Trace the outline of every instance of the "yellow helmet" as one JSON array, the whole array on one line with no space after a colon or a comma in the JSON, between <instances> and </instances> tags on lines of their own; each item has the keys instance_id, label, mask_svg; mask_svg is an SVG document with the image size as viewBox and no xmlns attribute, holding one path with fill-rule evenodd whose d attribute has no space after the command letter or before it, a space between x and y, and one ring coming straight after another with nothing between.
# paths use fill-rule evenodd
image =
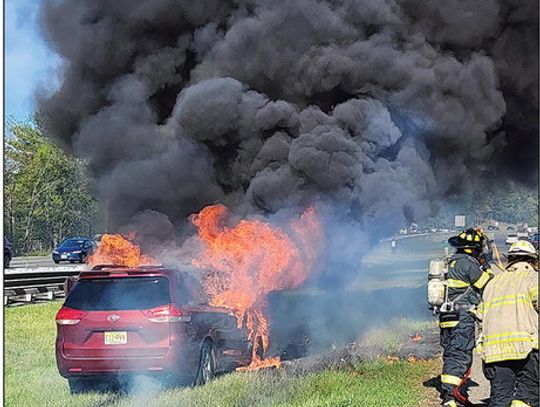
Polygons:
<instances>
[{"instance_id":1,"label":"yellow helmet","mask_svg":"<svg viewBox=\"0 0 540 407\"><path fill-rule=\"evenodd\" d=\"M469 228L469 229L462 231L459 235L449 238L448 241L450 245L459 248L482 248L484 241L485 237L482 232Z\"/></svg>"},{"instance_id":2,"label":"yellow helmet","mask_svg":"<svg viewBox=\"0 0 540 407\"><path fill-rule=\"evenodd\" d=\"M535 247L528 241L524 240L520 240L510 246L508 253L509 256L526 256L534 258L538 257Z\"/></svg>"}]
</instances>

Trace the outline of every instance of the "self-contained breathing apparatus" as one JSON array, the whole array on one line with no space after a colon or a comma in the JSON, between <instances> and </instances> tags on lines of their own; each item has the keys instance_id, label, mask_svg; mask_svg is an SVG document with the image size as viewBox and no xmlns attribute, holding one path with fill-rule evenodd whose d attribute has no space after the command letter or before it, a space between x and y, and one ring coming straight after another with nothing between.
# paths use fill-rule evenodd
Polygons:
<instances>
[{"instance_id":1,"label":"self-contained breathing apparatus","mask_svg":"<svg viewBox=\"0 0 540 407\"><path fill-rule=\"evenodd\" d=\"M431 309L433 309L434 313L438 313L442 309L446 310L450 307L448 299L448 289L446 279L449 263L449 256L442 259L431 260L429 264L427 292L428 303Z\"/></svg>"},{"instance_id":2,"label":"self-contained breathing apparatus","mask_svg":"<svg viewBox=\"0 0 540 407\"><path fill-rule=\"evenodd\" d=\"M431 260L429 264L427 291L427 299L430 309L432 309L434 314L443 313L451 313L459 310L458 308L457 302L466 295L467 295L472 286L468 286L466 290L451 301L448 299L448 286L447 277L449 265L452 256L447 256L441 259ZM479 267L483 270L483 264Z\"/></svg>"},{"instance_id":3,"label":"self-contained breathing apparatus","mask_svg":"<svg viewBox=\"0 0 540 407\"><path fill-rule=\"evenodd\" d=\"M444 256L443 258L431 260L429 264L428 274L427 295L427 301L434 314L443 313L450 313L458 311L457 302L468 294L470 287L451 301L448 299L448 283L447 279L448 271L452 256ZM476 256L482 270L487 265L492 254L491 243L481 232L473 229L469 229L462 232L458 235L449 239L449 243L454 247L464 249L472 254L473 250L482 252Z\"/></svg>"}]
</instances>

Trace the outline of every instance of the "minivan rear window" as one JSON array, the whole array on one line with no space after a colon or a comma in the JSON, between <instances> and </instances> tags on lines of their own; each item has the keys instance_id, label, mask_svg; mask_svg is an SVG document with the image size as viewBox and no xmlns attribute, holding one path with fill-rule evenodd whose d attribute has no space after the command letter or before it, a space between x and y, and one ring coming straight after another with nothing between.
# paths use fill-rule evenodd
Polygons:
<instances>
[{"instance_id":1,"label":"minivan rear window","mask_svg":"<svg viewBox=\"0 0 540 407\"><path fill-rule=\"evenodd\" d=\"M84 279L80 280L74 285L65 302L65 306L74 309L92 311L125 310L131 310L148 309L167 304L171 302L169 290L169 284L168 279L161 277L125 277L121 278L112 278Z\"/></svg>"}]
</instances>

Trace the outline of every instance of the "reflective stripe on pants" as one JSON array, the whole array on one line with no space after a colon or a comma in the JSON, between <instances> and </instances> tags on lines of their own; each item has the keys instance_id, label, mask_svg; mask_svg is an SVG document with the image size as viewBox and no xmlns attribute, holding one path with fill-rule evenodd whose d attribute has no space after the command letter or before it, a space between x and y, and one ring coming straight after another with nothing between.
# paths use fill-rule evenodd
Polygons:
<instances>
[{"instance_id":1,"label":"reflective stripe on pants","mask_svg":"<svg viewBox=\"0 0 540 407\"><path fill-rule=\"evenodd\" d=\"M519 400L513 400L511 404L511 407L532 407L532 406Z\"/></svg>"},{"instance_id":2,"label":"reflective stripe on pants","mask_svg":"<svg viewBox=\"0 0 540 407\"><path fill-rule=\"evenodd\" d=\"M538 382L538 350L533 350L526 359L520 360L510 360L499 362L484 364L484 375L491 383L490 407L527 406L532 407L539 407Z\"/></svg>"},{"instance_id":3,"label":"reflective stripe on pants","mask_svg":"<svg viewBox=\"0 0 540 407\"><path fill-rule=\"evenodd\" d=\"M440 328L453 328L457 325L459 321L446 321L444 322L440 322L439 324Z\"/></svg>"},{"instance_id":4,"label":"reflective stripe on pants","mask_svg":"<svg viewBox=\"0 0 540 407\"><path fill-rule=\"evenodd\" d=\"M443 348L443 366L441 378L441 394L444 402L454 400L454 390L461 382L472 363L473 351L475 344L475 321L473 315L466 311L462 311L456 317L460 322L453 328L449 328L441 329L441 345ZM442 323L451 320L449 316L441 316Z\"/></svg>"},{"instance_id":5,"label":"reflective stripe on pants","mask_svg":"<svg viewBox=\"0 0 540 407\"><path fill-rule=\"evenodd\" d=\"M443 374L441 376L441 383L450 384L457 386L461 383L462 379L463 378L451 375Z\"/></svg>"}]
</instances>

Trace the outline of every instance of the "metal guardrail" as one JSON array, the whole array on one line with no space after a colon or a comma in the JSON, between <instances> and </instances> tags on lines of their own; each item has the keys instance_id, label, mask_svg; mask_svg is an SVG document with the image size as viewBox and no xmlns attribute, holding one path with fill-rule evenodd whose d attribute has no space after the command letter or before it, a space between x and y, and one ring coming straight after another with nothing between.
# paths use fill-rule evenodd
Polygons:
<instances>
[{"instance_id":1,"label":"metal guardrail","mask_svg":"<svg viewBox=\"0 0 540 407\"><path fill-rule=\"evenodd\" d=\"M37 300L52 300L64 296L64 285L67 277L78 276L80 272L87 268L83 266L76 267L54 268L12 269L4 270L4 305L15 302L31 302Z\"/></svg>"}]
</instances>

